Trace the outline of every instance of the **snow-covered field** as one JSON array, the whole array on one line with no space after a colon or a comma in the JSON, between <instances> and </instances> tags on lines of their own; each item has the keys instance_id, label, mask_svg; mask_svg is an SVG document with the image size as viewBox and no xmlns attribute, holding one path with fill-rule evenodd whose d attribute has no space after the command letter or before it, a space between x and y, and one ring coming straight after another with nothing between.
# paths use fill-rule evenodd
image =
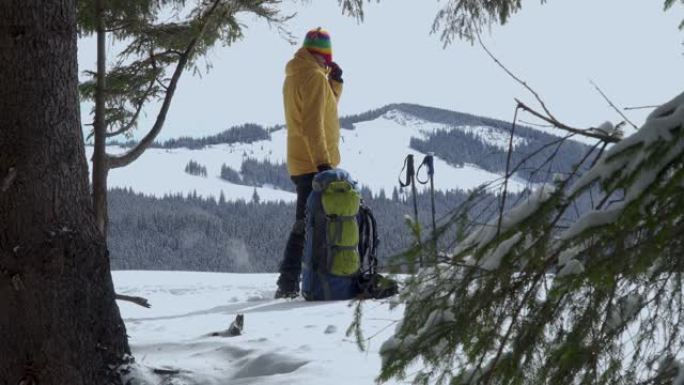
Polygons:
<instances>
[{"instance_id":1,"label":"snow-covered field","mask_svg":"<svg viewBox=\"0 0 684 385\"><path fill-rule=\"evenodd\" d=\"M108 182L110 187L129 188L136 192L159 197L169 194L191 194L195 192L200 196L218 198L222 192L227 200L252 200L254 187L232 184L219 178L221 166L225 164L239 172L243 160L247 157L260 160L268 160L272 163L286 163L286 130L280 130L272 133L272 139L248 144L217 145L198 150L185 149L149 149L134 163L124 168L111 170ZM340 147L342 160L340 167L349 171L361 185L368 186L375 194L383 190L389 196L394 188L398 186L398 178L406 155L413 153L417 162L422 161L424 154L410 148L410 137L423 137L426 133L443 129L459 129L469 132L478 132L482 140L501 148L507 147L508 140L492 130L484 130L471 127L452 127L424 121L399 111L392 110L375 120L355 124L356 130L342 130L342 139ZM435 161L435 186L437 190L469 190L491 181L500 180L501 176L484 170L474 165L467 164L462 167L454 167L436 156ZM262 201L292 201L296 199L295 195L285 191L265 187L256 189ZM185 167L191 159L207 168L207 177L190 175L184 172ZM520 191L525 187L526 181L514 178L509 184L509 191ZM116 147L108 147L110 153L120 153L126 149ZM91 156L93 146L87 146L87 157Z\"/></svg>"},{"instance_id":2,"label":"snow-covered field","mask_svg":"<svg viewBox=\"0 0 684 385\"><path fill-rule=\"evenodd\" d=\"M354 309L348 301L307 302L302 299L288 300L273 300L276 274L243 274L135 271L117 271L113 273L116 290L122 294L143 296L149 299L153 308L147 309L125 302L118 302L137 364L132 373L136 379L131 385L152 385L163 384L186 385L305 384L330 385L373 384L380 368L379 347L393 332L395 322L403 313L402 306L390 311L389 301L366 301L363 308L363 328L365 337L370 338L368 352L360 352L353 337L346 337L345 333L352 320ZM243 335L235 337L211 337L211 333L225 331L238 313L245 315ZM154 374L153 369L170 370L179 374Z\"/></svg>"}]
</instances>

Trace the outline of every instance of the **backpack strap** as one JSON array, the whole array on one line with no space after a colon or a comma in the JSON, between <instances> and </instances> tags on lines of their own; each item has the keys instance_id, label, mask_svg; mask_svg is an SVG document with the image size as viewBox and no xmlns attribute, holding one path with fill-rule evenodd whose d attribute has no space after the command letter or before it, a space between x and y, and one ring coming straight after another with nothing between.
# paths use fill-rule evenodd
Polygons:
<instances>
[{"instance_id":1,"label":"backpack strap","mask_svg":"<svg viewBox=\"0 0 684 385\"><path fill-rule=\"evenodd\" d=\"M371 209L362 202L360 209L359 221L363 242L359 245L364 265L362 272L358 279L359 298L369 298L380 299L389 297L398 293L398 286L397 282L388 278L384 277L377 272L378 261L377 254L377 249L380 241L377 229L377 223Z\"/></svg>"},{"instance_id":2,"label":"backpack strap","mask_svg":"<svg viewBox=\"0 0 684 385\"><path fill-rule=\"evenodd\" d=\"M343 232L343 222L353 222L357 221L357 216L342 216L332 214L334 215L328 215L326 216L328 223L333 225L335 229L335 235L333 239L329 243L334 245L338 243L342 240ZM352 249L356 249L353 246Z\"/></svg>"},{"instance_id":3,"label":"backpack strap","mask_svg":"<svg viewBox=\"0 0 684 385\"><path fill-rule=\"evenodd\" d=\"M378 236L376 220L370 209L362 202L359 213L359 224L361 236L361 241L359 245L359 250L362 260L362 275L370 276L376 273L378 261L377 260L377 249L380 241Z\"/></svg>"}]
</instances>

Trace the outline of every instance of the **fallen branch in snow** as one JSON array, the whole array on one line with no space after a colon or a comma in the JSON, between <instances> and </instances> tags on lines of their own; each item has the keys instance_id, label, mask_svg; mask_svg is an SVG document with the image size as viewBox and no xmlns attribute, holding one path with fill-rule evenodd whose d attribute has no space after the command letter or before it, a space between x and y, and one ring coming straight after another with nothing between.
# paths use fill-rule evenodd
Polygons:
<instances>
[{"instance_id":1,"label":"fallen branch in snow","mask_svg":"<svg viewBox=\"0 0 684 385\"><path fill-rule=\"evenodd\" d=\"M135 296L129 296L121 294L116 293L115 295L115 299L130 302L135 304L146 308L150 308L151 306L146 298Z\"/></svg>"},{"instance_id":2,"label":"fallen branch in snow","mask_svg":"<svg viewBox=\"0 0 684 385\"><path fill-rule=\"evenodd\" d=\"M17 174L16 170L14 167L10 167L8 171L6 176L3 179L1 184L0 185L0 192L4 192L8 190L11 184L14 180Z\"/></svg>"},{"instance_id":3,"label":"fallen branch in snow","mask_svg":"<svg viewBox=\"0 0 684 385\"><path fill-rule=\"evenodd\" d=\"M216 337L233 337L241 335L244 325L244 314L237 314L235 320L230 324L229 328L223 331L210 333L209 336Z\"/></svg>"},{"instance_id":4,"label":"fallen branch in snow","mask_svg":"<svg viewBox=\"0 0 684 385\"><path fill-rule=\"evenodd\" d=\"M153 373L163 375L175 375L181 373L181 370L179 369L175 369L157 368L152 368Z\"/></svg>"}]
</instances>

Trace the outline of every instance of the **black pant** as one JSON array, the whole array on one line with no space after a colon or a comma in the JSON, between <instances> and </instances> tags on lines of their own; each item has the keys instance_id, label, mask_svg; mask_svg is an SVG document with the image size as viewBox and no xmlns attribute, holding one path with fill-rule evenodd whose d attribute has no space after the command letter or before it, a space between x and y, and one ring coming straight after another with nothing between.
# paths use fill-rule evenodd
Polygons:
<instances>
[{"instance_id":1,"label":"black pant","mask_svg":"<svg viewBox=\"0 0 684 385\"><path fill-rule=\"evenodd\" d=\"M305 240L306 220L306 202L312 190L312 184L315 173L293 176L291 178L296 187L297 196L295 222L289 236L280 267L280 276L278 280L278 285L281 289L288 290L298 290L299 278L301 271L301 266Z\"/></svg>"}]
</instances>

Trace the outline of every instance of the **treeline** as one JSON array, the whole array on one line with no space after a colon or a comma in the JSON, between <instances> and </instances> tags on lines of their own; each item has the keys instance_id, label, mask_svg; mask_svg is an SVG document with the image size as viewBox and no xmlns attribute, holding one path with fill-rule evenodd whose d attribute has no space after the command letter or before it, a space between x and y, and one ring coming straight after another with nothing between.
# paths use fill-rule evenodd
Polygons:
<instances>
[{"instance_id":1,"label":"treeline","mask_svg":"<svg viewBox=\"0 0 684 385\"><path fill-rule=\"evenodd\" d=\"M262 140L270 140L270 135L267 129L259 125L250 123L239 126L233 127L218 134L200 138L182 137L168 140L157 146L160 148L177 148L200 149L210 145L241 143L251 143Z\"/></svg>"},{"instance_id":2,"label":"treeline","mask_svg":"<svg viewBox=\"0 0 684 385\"><path fill-rule=\"evenodd\" d=\"M195 195L187 196L175 195L159 199L134 193L129 190L114 189L110 191L109 208L110 215L109 244L112 267L116 269L183 270L235 272L276 272L294 217L294 203L232 201L204 199ZM379 254L382 262L386 264L389 257L403 251L415 242L403 218L413 213L413 202L402 194L392 193L394 199L385 197L384 193L373 197L368 189L364 188L361 193L377 217L381 239ZM446 193L438 192L435 197L437 217L444 218L467 198L467 193L455 191ZM429 230L430 216L430 195L424 192L419 195L420 220ZM444 248L455 240L456 232L452 231L442 241ZM483 204L477 209L478 213L489 209Z\"/></svg>"},{"instance_id":3,"label":"treeline","mask_svg":"<svg viewBox=\"0 0 684 385\"><path fill-rule=\"evenodd\" d=\"M160 143L156 142L150 145L151 148L157 148L172 149L177 148L200 149L210 145L241 143L252 143L258 141L270 139L270 135L269 130L257 124L248 123L238 126L232 127L222 132L217 134L199 138L185 137L173 138ZM125 142L113 141L109 141L107 145L116 145L124 147L132 147L138 143L136 141L130 140Z\"/></svg>"},{"instance_id":4,"label":"treeline","mask_svg":"<svg viewBox=\"0 0 684 385\"><path fill-rule=\"evenodd\" d=\"M222 165L220 177L225 180L232 183L257 187L270 187L286 191L295 191L294 185L290 179L286 164L280 163L281 164L272 163L267 160L259 160L251 158L246 158L243 161L239 172L224 164Z\"/></svg>"}]
</instances>

